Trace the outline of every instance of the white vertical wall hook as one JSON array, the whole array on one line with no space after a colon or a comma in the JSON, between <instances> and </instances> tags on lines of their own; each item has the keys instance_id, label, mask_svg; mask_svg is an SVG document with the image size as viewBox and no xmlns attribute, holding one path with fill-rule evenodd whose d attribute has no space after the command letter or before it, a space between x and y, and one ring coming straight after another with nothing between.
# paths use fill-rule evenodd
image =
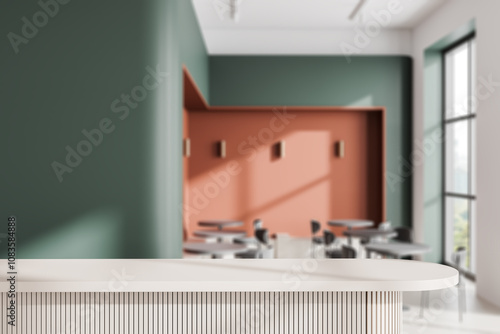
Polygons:
<instances>
[{"instance_id":1,"label":"white vertical wall hook","mask_svg":"<svg viewBox=\"0 0 500 334\"><path fill-rule=\"evenodd\" d=\"M335 150L336 151L335 153L338 158L344 158L345 154L345 143L342 139L341 141L338 141L335 146L336 147Z\"/></svg>"},{"instance_id":2,"label":"white vertical wall hook","mask_svg":"<svg viewBox=\"0 0 500 334\"><path fill-rule=\"evenodd\" d=\"M184 139L183 148L183 153L184 157L190 157L191 155L191 143L190 138L186 138Z\"/></svg>"},{"instance_id":3,"label":"white vertical wall hook","mask_svg":"<svg viewBox=\"0 0 500 334\"><path fill-rule=\"evenodd\" d=\"M286 154L286 145L284 140L283 140L278 143L278 157L280 158L284 158Z\"/></svg>"},{"instance_id":4,"label":"white vertical wall hook","mask_svg":"<svg viewBox=\"0 0 500 334\"><path fill-rule=\"evenodd\" d=\"M221 158L226 158L226 144L225 140L220 140L218 144L218 156Z\"/></svg>"}]
</instances>

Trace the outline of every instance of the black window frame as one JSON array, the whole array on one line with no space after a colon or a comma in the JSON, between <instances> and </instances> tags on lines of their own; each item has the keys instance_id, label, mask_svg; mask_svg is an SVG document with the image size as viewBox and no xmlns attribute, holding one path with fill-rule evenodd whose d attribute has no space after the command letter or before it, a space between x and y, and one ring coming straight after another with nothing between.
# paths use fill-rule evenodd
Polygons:
<instances>
[{"instance_id":1,"label":"black window frame","mask_svg":"<svg viewBox=\"0 0 500 334\"><path fill-rule=\"evenodd\" d=\"M469 244L467 248L469 258L472 260L471 250L472 238L471 227L473 223L471 219L472 213L472 201L477 202L477 194L471 194L472 176L472 140L472 122L477 119L477 114L475 110L472 110L471 97L474 96L472 89L472 66L471 47L468 48L469 55L468 74L469 80L467 108L468 108L468 114L447 118L446 93L446 55L451 51L461 46L466 43L469 43L476 38L475 31L457 41L441 51L442 73L442 133L444 139L442 143L442 224L443 234L442 239L443 245L442 252L443 263L452 265L446 257L447 248L446 209L447 209L446 202L447 198L467 199L468 203L468 226ZM455 192L449 192L446 188L447 166L447 153L446 144L447 133L446 129L447 125L467 121L468 131L468 193L464 194ZM475 274L467 268L463 268L467 277L473 280L476 278Z\"/></svg>"}]
</instances>

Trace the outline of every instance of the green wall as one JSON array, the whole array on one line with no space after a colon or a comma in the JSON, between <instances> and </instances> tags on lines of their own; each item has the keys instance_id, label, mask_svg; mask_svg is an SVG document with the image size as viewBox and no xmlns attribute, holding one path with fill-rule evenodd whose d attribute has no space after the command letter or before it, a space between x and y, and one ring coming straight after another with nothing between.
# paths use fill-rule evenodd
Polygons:
<instances>
[{"instance_id":1,"label":"green wall","mask_svg":"<svg viewBox=\"0 0 500 334\"><path fill-rule=\"evenodd\" d=\"M40 25L37 35L24 41L16 54L7 36L3 38L0 47L1 70L0 83L2 150L2 181L0 193L0 219L6 220L9 214L18 216L18 256L22 258L131 258L180 257L182 231L180 206L183 188L179 185L182 159L165 159L156 152L165 151L177 156L182 138L182 92L180 88L181 64L186 64L199 84L203 94L208 95L208 60L190 1L160 0L124 1L66 0L67 4L60 4L56 14L54 6L50 9L54 15L45 22L37 1L14 1L0 11L0 28L4 37L10 32L22 36L23 16L33 23L33 14ZM79 142L86 139L81 131L98 128L101 121L108 130L98 145L92 145L92 151L59 180L52 165L55 161L66 165L66 146L76 149ZM169 76L160 77L161 83L153 89L154 79L148 78L148 89L144 90L144 78L157 67ZM141 99L134 100L128 110L120 95L132 93ZM169 202L168 213L163 210Z\"/></svg>"},{"instance_id":2,"label":"green wall","mask_svg":"<svg viewBox=\"0 0 500 334\"><path fill-rule=\"evenodd\" d=\"M182 63L186 66L196 82L197 85L207 101L209 103L209 58L206 51L206 47L204 43L191 1L180 1L179 3L181 20L179 20L177 36L180 42L181 58Z\"/></svg>"},{"instance_id":3,"label":"green wall","mask_svg":"<svg viewBox=\"0 0 500 334\"><path fill-rule=\"evenodd\" d=\"M443 166L443 155L442 142L443 138L442 125L442 59L440 51L429 51L425 53L424 88L424 142L428 143L432 149L425 155L424 166L424 241L432 247L432 251L424 255L425 260L431 262L441 262L443 250L443 226L442 222L443 218L442 186L443 182L442 174Z\"/></svg>"},{"instance_id":4,"label":"green wall","mask_svg":"<svg viewBox=\"0 0 500 334\"><path fill-rule=\"evenodd\" d=\"M346 106L385 106L387 110L387 218L397 226L411 226L411 204L412 170L408 166L411 151L412 107L411 95L412 69L412 62L409 57L397 56L376 56L354 57L349 65L343 56L211 56L210 61L210 100L212 105L274 105L281 106L304 105L319 106L323 105Z\"/></svg>"}]
</instances>

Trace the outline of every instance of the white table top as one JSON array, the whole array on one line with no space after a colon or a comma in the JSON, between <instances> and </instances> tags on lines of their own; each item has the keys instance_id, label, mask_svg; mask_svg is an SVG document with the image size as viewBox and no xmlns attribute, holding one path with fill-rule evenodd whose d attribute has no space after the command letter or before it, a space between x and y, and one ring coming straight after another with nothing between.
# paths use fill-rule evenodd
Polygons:
<instances>
[{"instance_id":1,"label":"white table top","mask_svg":"<svg viewBox=\"0 0 500 334\"><path fill-rule=\"evenodd\" d=\"M222 255L229 254L233 254L246 251L248 248L244 245L239 244L221 243L216 243L194 242L188 242L183 244L183 249L188 252L205 254Z\"/></svg>"},{"instance_id":2,"label":"white table top","mask_svg":"<svg viewBox=\"0 0 500 334\"><path fill-rule=\"evenodd\" d=\"M396 237L398 233L393 230L384 230L376 229L370 228L372 229L362 229L348 230L343 232L343 234L347 236L364 238L381 237L387 237L389 238Z\"/></svg>"},{"instance_id":3,"label":"white table top","mask_svg":"<svg viewBox=\"0 0 500 334\"><path fill-rule=\"evenodd\" d=\"M194 260L178 259L173 260L153 259L116 259L106 260L88 259L66 260L28 260L18 259L17 264L17 292L97 292L101 291L146 292L184 291L188 292L211 291L352 291L420 291L442 289L458 284L458 272L450 267L426 262L399 260L350 259L223 259L219 260L201 259ZM0 291L8 291L8 283L6 279L7 260L0 260Z\"/></svg>"},{"instance_id":4,"label":"white table top","mask_svg":"<svg viewBox=\"0 0 500 334\"><path fill-rule=\"evenodd\" d=\"M332 220L328 221L328 225L333 226L337 226L350 228L363 227L370 227L374 225L374 222L369 220L357 219L344 219L342 220Z\"/></svg>"},{"instance_id":5,"label":"white table top","mask_svg":"<svg viewBox=\"0 0 500 334\"><path fill-rule=\"evenodd\" d=\"M369 243L364 246L366 250L388 255L396 256L401 257L426 253L431 251L431 247L427 245L422 244L403 242L392 241L387 243Z\"/></svg>"},{"instance_id":6,"label":"white table top","mask_svg":"<svg viewBox=\"0 0 500 334\"><path fill-rule=\"evenodd\" d=\"M196 236L203 237L228 238L235 238L242 237L246 236L246 232L244 231L220 230L199 230L192 233Z\"/></svg>"},{"instance_id":7,"label":"white table top","mask_svg":"<svg viewBox=\"0 0 500 334\"><path fill-rule=\"evenodd\" d=\"M242 221L230 220L205 220L203 221L199 221L198 224L199 226L212 227L216 227L220 228L227 227L233 227L242 226L244 225Z\"/></svg>"}]
</instances>

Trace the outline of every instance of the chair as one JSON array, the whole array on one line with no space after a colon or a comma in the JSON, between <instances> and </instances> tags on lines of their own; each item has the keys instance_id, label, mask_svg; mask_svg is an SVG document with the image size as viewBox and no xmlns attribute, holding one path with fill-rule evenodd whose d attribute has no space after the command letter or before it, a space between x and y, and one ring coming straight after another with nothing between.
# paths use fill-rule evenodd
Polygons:
<instances>
[{"instance_id":1,"label":"chair","mask_svg":"<svg viewBox=\"0 0 500 334\"><path fill-rule=\"evenodd\" d=\"M260 218L256 219L253 222L254 231L259 230L257 229L262 229L263 227L263 223L262 219L258 219Z\"/></svg>"},{"instance_id":2,"label":"chair","mask_svg":"<svg viewBox=\"0 0 500 334\"><path fill-rule=\"evenodd\" d=\"M412 230L411 228L403 227L399 227L394 229L397 234L397 236L393 239L395 240L405 242L413 242L413 235Z\"/></svg>"},{"instance_id":3,"label":"chair","mask_svg":"<svg viewBox=\"0 0 500 334\"><path fill-rule=\"evenodd\" d=\"M322 238L316 235L321 229L321 223L316 220L311 220L311 235L312 233L311 240L311 252L313 257L316 257L316 247L322 245L323 243L323 238Z\"/></svg>"},{"instance_id":4,"label":"chair","mask_svg":"<svg viewBox=\"0 0 500 334\"><path fill-rule=\"evenodd\" d=\"M269 237L268 230L266 229L258 229L255 231L255 235L260 244L268 245L269 243Z\"/></svg>"},{"instance_id":5,"label":"chair","mask_svg":"<svg viewBox=\"0 0 500 334\"><path fill-rule=\"evenodd\" d=\"M273 248L271 244L270 246L269 239L269 233L268 229L258 229L255 231L255 235L258 241L259 241L259 245L257 258L272 258L273 252Z\"/></svg>"},{"instance_id":6,"label":"chair","mask_svg":"<svg viewBox=\"0 0 500 334\"><path fill-rule=\"evenodd\" d=\"M397 234L397 235L394 239L394 240L404 242L413 242L413 232L411 228L405 227L399 227L394 229L394 230ZM403 259L412 260L414 256L408 256L400 258Z\"/></svg>"},{"instance_id":7,"label":"chair","mask_svg":"<svg viewBox=\"0 0 500 334\"><path fill-rule=\"evenodd\" d=\"M334 233L326 229L323 233L324 237L324 241L325 247L324 252L325 254L325 258L342 258L343 256L342 252L340 249L331 247L335 244L336 237Z\"/></svg>"},{"instance_id":8,"label":"chair","mask_svg":"<svg viewBox=\"0 0 500 334\"><path fill-rule=\"evenodd\" d=\"M255 259L262 258L272 258L272 247L269 243L269 233L267 229L257 229L255 232L255 236L259 243L257 249L251 249L243 253L236 254L235 257L245 259L251 258Z\"/></svg>"},{"instance_id":9,"label":"chair","mask_svg":"<svg viewBox=\"0 0 500 334\"><path fill-rule=\"evenodd\" d=\"M458 247L455 252L451 256L452 265L459 273L459 281L457 285L458 293L458 303L459 321L462 322L463 320L463 314L466 310L466 295L465 282L463 278L464 274L464 268L467 256L467 251L465 247ZM429 306L430 292L425 290L421 295L420 315L421 319L423 317L424 309Z\"/></svg>"},{"instance_id":10,"label":"chair","mask_svg":"<svg viewBox=\"0 0 500 334\"><path fill-rule=\"evenodd\" d=\"M462 322L463 320L463 314L466 310L466 299L465 282L463 278L464 274L464 269L466 261L467 255L467 251L465 247L458 247L456 251L452 254L451 258L453 266L459 271L459 283L457 284L458 294L458 299L459 321Z\"/></svg>"},{"instance_id":11,"label":"chair","mask_svg":"<svg viewBox=\"0 0 500 334\"><path fill-rule=\"evenodd\" d=\"M392 223L389 221L384 221L386 222L382 222L378 225L378 229L384 231L390 230L392 227Z\"/></svg>"},{"instance_id":12,"label":"chair","mask_svg":"<svg viewBox=\"0 0 500 334\"><path fill-rule=\"evenodd\" d=\"M254 235L250 237L237 238L232 241L235 243L249 245L254 245L258 244L258 241L255 236L256 231L263 228L263 221L260 219L256 219L252 222L253 226Z\"/></svg>"},{"instance_id":13,"label":"chair","mask_svg":"<svg viewBox=\"0 0 500 334\"><path fill-rule=\"evenodd\" d=\"M347 245L343 245L342 248L342 258L355 258L357 257L357 253L356 249L351 246Z\"/></svg>"},{"instance_id":14,"label":"chair","mask_svg":"<svg viewBox=\"0 0 500 334\"><path fill-rule=\"evenodd\" d=\"M381 222L378 226L378 230L383 231L390 231L392 228L392 223L389 221L383 221L385 222ZM378 237L372 238L372 241L377 242L388 242L388 240L389 238L385 236L381 237Z\"/></svg>"}]
</instances>

